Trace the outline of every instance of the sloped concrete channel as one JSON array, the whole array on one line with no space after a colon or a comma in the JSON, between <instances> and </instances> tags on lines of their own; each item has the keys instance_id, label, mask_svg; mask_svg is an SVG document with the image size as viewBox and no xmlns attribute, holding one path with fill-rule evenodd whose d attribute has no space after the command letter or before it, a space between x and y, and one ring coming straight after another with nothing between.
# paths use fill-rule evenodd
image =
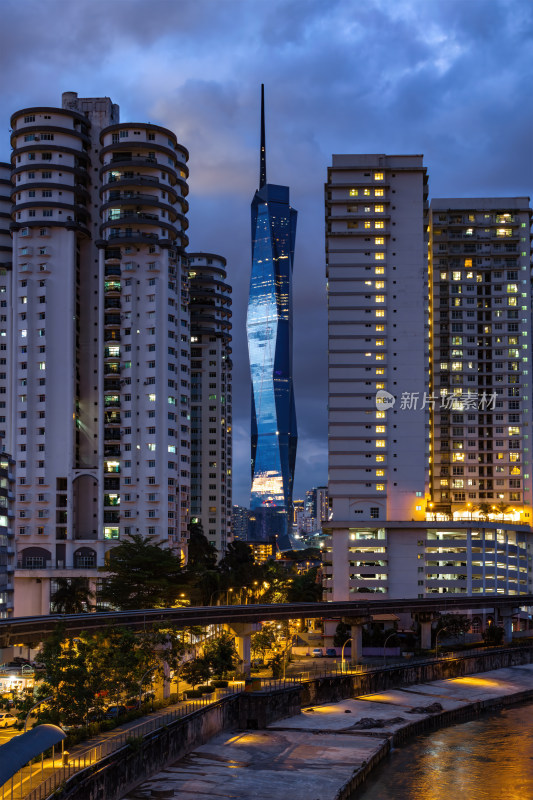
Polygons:
<instances>
[{"instance_id":1,"label":"sloped concrete channel","mask_svg":"<svg viewBox=\"0 0 533 800\"><path fill-rule=\"evenodd\" d=\"M422 684L303 709L302 713L272 724L265 730L219 734L192 753L161 771L124 796L124 800L161 797L197 800L228 798L263 800L344 800L364 781L368 774L388 753L390 748L415 735L447 725L471 719L490 709L498 709L533 697L533 664L478 674L474 677L454 678L429 684Z\"/></svg>"},{"instance_id":2,"label":"sloped concrete channel","mask_svg":"<svg viewBox=\"0 0 533 800\"><path fill-rule=\"evenodd\" d=\"M353 676L322 678L284 690L232 696L145 738L137 747L127 747L99 763L90 773L81 773L69 781L60 796L72 800L128 800L162 797L196 800L223 798L270 800L345 800L392 747L412 736L452 723L470 719L491 708L497 708L533 698L532 648L518 648L498 653L486 653L478 657L431 664L431 670L401 668ZM485 666L493 670L479 672Z\"/></svg>"}]
</instances>

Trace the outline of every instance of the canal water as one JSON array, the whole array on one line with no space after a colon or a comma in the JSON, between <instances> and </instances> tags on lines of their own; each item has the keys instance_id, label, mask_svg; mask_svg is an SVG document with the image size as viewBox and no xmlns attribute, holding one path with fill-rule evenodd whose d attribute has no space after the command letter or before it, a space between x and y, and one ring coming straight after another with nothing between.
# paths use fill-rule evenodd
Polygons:
<instances>
[{"instance_id":1,"label":"canal water","mask_svg":"<svg viewBox=\"0 0 533 800\"><path fill-rule=\"evenodd\" d=\"M446 728L418 737L410 743L394 750L373 772L362 789L352 795L352 800L533 800L533 704L529 703L484 716L477 720Z\"/></svg>"}]
</instances>

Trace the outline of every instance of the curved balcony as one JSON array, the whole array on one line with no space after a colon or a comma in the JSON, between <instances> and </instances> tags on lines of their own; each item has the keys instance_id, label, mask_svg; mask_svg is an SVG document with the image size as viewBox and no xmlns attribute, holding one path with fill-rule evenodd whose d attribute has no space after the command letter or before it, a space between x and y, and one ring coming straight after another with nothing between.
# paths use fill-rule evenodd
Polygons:
<instances>
[{"instance_id":1,"label":"curved balcony","mask_svg":"<svg viewBox=\"0 0 533 800\"><path fill-rule=\"evenodd\" d=\"M154 195L138 195L136 196L110 198L105 204L101 206L101 210L104 211L113 208L119 208L123 206L144 206L156 209L160 209L166 212L171 222L175 222L179 217L183 226L188 227L188 223L186 219L175 207L164 202ZM146 211L131 210L131 208L111 219L121 219L127 217L136 217L146 215ZM160 219L159 215L148 215L148 218Z\"/></svg>"},{"instance_id":2,"label":"curved balcony","mask_svg":"<svg viewBox=\"0 0 533 800\"><path fill-rule=\"evenodd\" d=\"M183 191L185 197L188 193L188 185L184 177L179 176L174 168L153 158L127 158L121 155L120 159L106 163L100 169L100 176L104 186L117 181L127 180L130 185L137 185L141 179L152 179L157 182L160 187L165 190L179 183ZM144 172L139 175L134 175L130 168L136 167L148 170L155 170L154 174L148 172ZM160 172L164 172L168 177L168 182L160 182ZM115 173L113 179L104 177L110 172ZM125 170L125 174L121 173Z\"/></svg>"}]
</instances>

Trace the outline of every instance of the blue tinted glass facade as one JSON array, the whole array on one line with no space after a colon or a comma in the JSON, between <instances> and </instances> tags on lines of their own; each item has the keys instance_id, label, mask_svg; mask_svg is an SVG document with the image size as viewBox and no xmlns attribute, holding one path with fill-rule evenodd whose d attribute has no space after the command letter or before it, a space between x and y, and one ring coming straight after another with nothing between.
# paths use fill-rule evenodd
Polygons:
<instances>
[{"instance_id":1,"label":"blue tinted glass facade","mask_svg":"<svg viewBox=\"0 0 533 800\"><path fill-rule=\"evenodd\" d=\"M292 516L292 497L297 440L297 433L292 374L292 278L297 212L289 205L289 188L266 183L266 174L265 181L255 195L252 204L252 266L247 318L247 331L252 389L251 459L252 477L251 508L259 522L254 536L267 539L269 535L277 535L280 547L290 546L288 539Z\"/></svg>"}]
</instances>

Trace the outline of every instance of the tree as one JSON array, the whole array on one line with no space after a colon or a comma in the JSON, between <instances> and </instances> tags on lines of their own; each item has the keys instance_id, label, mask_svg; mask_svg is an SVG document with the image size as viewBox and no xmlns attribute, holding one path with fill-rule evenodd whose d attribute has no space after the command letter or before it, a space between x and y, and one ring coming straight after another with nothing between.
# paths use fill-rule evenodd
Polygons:
<instances>
[{"instance_id":1,"label":"tree","mask_svg":"<svg viewBox=\"0 0 533 800\"><path fill-rule=\"evenodd\" d=\"M198 657L183 664L180 671L180 678L190 684L193 688L197 685L209 679L211 675L211 667L209 661L204 657Z\"/></svg>"},{"instance_id":2,"label":"tree","mask_svg":"<svg viewBox=\"0 0 533 800\"><path fill-rule=\"evenodd\" d=\"M145 537L134 533L111 551L108 565L100 570L108 573L100 595L103 602L110 604L114 608L124 610L150 608L173 607L179 605L179 597L183 591L185 580L180 558L170 549L159 543L152 542L151 537Z\"/></svg>"},{"instance_id":3,"label":"tree","mask_svg":"<svg viewBox=\"0 0 533 800\"><path fill-rule=\"evenodd\" d=\"M56 578L57 588L50 597L52 613L65 614L77 614L87 612L91 610L94 594L90 589L87 579L82 577L75 577L71 578Z\"/></svg>"},{"instance_id":4,"label":"tree","mask_svg":"<svg viewBox=\"0 0 533 800\"><path fill-rule=\"evenodd\" d=\"M64 637L64 627L59 625L44 645L39 658L45 664L46 676L40 684L36 693L36 699L52 698L46 706L39 709L38 716L40 722L50 721L55 723L80 724L85 721L89 709L94 703L95 696L100 687L101 675L91 667L90 659L91 645L82 637Z\"/></svg>"},{"instance_id":5,"label":"tree","mask_svg":"<svg viewBox=\"0 0 533 800\"><path fill-rule=\"evenodd\" d=\"M471 624L470 618L464 614L458 614L449 613L440 616L435 629L438 633L439 630L446 629L447 636L458 638L470 630Z\"/></svg>"},{"instance_id":6,"label":"tree","mask_svg":"<svg viewBox=\"0 0 533 800\"><path fill-rule=\"evenodd\" d=\"M264 661L266 654L272 647L275 641L275 636L271 626L264 626L261 630L251 635L251 652L255 655L259 654Z\"/></svg>"},{"instance_id":7,"label":"tree","mask_svg":"<svg viewBox=\"0 0 533 800\"><path fill-rule=\"evenodd\" d=\"M502 644L504 639L505 632L503 627L494 625L489 625L483 633L483 639L486 645L491 646L497 646Z\"/></svg>"},{"instance_id":8,"label":"tree","mask_svg":"<svg viewBox=\"0 0 533 800\"><path fill-rule=\"evenodd\" d=\"M211 639L206 642L203 649L203 656L210 666L213 673L216 677L224 678L228 672L235 670L239 662L239 657L235 647L234 638L231 634L224 632L220 636Z\"/></svg>"},{"instance_id":9,"label":"tree","mask_svg":"<svg viewBox=\"0 0 533 800\"><path fill-rule=\"evenodd\" d=\"M345 643L351 636L351 627L345 623L341 621L337 625L333 641L333 645L336 647L342 647Z\"/></svg>"},{"instance_id":10,"label":"tree","mask_svg":"<svg viewBox=\"0 0 533 800\"><path fill-rule=\"evenodd\" d=\"M319 602L322 598L322 584L317 580L318 576L318 568L314 567L307 572L295 576L289 584L287 592L287 602Z\"/></svg>"},{"instance_id":11,"label":"tree","mask_svg":"<svg viewBox=\"0 0 533 800\"><path fill-rule=\"evenodd\" d=\"M189 572L199 573L216 568L217 560L217 551L215 546L209 542L204 534L201 522L198 521L189 523L188 559L187 568Z\"/></svg>"}]
</instances>

